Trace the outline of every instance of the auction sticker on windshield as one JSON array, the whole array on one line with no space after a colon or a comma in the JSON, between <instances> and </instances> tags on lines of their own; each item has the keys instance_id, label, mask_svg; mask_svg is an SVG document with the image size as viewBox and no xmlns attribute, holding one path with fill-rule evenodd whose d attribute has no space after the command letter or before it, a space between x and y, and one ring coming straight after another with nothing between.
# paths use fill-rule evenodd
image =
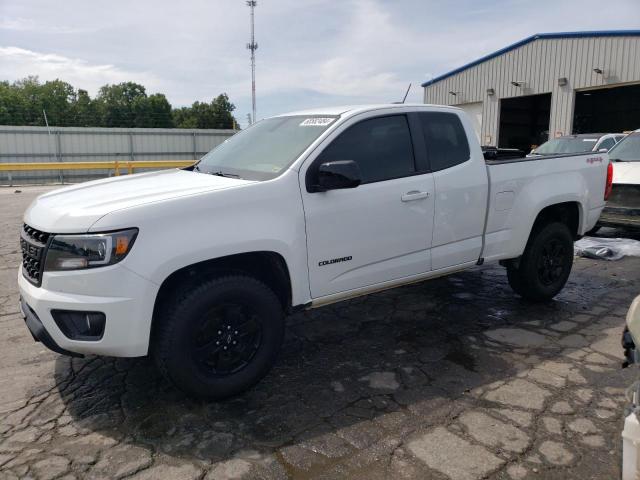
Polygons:
<instances>
[{"instance_id":1,"label":"auction sticker on windshield","mask_svg":"<svg viewBox=\"0 0 640 480\"><path fill-rule=\"evenodd\" d=\"M315 117L311 118L308 118L301 122L299 126L315 126L324 127L328 125L333 122L336 118L326 117Z\"/></svg>"}]
</instances>

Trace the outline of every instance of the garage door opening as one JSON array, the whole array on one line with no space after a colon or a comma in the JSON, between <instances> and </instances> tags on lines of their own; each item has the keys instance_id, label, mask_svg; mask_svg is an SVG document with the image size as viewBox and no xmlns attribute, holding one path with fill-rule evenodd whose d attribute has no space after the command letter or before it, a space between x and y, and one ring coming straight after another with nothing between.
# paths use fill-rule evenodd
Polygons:
<instances>
[{"instance_id":1,"label":"garage door opening","mask_svg":"<svg viewBox=\"0 0 640 480\"><path fill-rule=\"evenodd\" d=\"M534 95L504 99L500 100L499 148L517 148L527 152L549 139L549 125L551 101L551 93Z\"/></svg>"},{"instance_id":2,"label":"garage door opening","mask_svg":"<svg viewBox=\"0 0 640 480\"><path fill-rule=\"evenodd\" d=\"M576 92L573 128L573 133L612 133L633 130L640 128L640 85L628 85L615 87Z\"/></svg>"}]
</instances>

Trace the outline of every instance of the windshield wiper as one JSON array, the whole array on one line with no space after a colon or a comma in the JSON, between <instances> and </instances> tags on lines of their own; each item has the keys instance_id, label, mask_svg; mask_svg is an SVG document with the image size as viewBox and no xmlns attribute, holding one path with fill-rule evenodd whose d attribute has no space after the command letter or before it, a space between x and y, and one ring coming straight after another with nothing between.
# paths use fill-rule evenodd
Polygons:
<instances>
[{"instance_id":1,"label":"windshield wiper","mask_svg":"<svg viewBox=\"0 0 640 480\"><path fill-rule=\"evenodd\" d=\"M230 178L242 178L238 175L229 173L225 173L221 171L216 171L218 172L210 172L211 175Z\"/></svg>"},{"instance_id":2,"label":"windshield wiper","mask_svg":"<svg viewBox=\"0 0 640 480\"><path fill-rule=\"evenodd\" d=\"M199 172L212 175L224 177L229 178L236 178L240 179L241 177L238 175L230 173L226 173L221 171L216 171L212 172L204 171L200 169L199 164L195 164L192 168L194 172Z\"/></svg>"}]
</instances>

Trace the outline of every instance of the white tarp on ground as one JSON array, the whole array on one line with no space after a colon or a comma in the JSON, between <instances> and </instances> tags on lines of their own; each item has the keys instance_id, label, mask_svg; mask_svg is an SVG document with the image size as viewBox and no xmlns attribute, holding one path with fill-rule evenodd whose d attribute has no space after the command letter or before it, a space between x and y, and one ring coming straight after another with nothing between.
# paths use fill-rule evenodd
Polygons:
<instances>
[{"instance_id":1,"label":"white tarp on ground","mask_svg":"<svg viewBox=\"0 0 640 480\"><path fill-rule=\"evenodd\" d=\"M574 243L574 251L576 255L591 258L610 260L618 260L626 256L640 256L640 241L626 238L611 238L585 237Z\"/></svg>"}]
</instances>

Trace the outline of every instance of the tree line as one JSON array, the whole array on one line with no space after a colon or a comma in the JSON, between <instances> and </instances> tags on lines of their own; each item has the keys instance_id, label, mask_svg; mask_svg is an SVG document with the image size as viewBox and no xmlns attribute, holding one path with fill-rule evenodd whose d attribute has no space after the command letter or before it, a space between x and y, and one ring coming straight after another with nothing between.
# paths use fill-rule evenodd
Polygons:
<instances>
[{"instance_id":1,"label":"tree line","mask_svg":"<svg viewBox=\"0 0 640 480\"><path fill-rule=\"evenodd\" d=\"M47 81L42 84L37 77L28 77L14 82L0 81L0 125L33 126L45 126L48 120L49 126L148 128L194 128L198 129L217 128L224 129L237 128L237 123L232 113L236 108L225 93L220 94L209 103L196 101L189 107L173 108L163 93L147 94L145 86L132 82L104 85L93 99L86 90L76 89L68 83L60 80Z\"/></svg>"}]
</instances>

